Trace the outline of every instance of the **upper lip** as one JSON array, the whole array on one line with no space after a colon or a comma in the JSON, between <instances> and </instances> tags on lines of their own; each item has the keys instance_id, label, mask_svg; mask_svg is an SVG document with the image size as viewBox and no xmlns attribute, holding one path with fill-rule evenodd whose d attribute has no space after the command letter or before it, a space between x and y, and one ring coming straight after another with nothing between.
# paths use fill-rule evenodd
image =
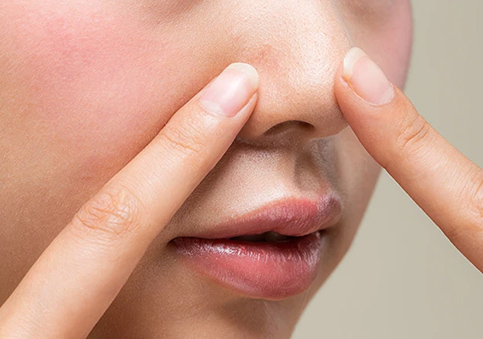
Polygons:
<instances>
[{"instance_id":1,"label":"upper lip","mask_svg":"<svg viewBox=\"0 0 483 339\"><path fill-rule=\"evenodd\" d=\"M282 200L273 201L241 216L228 220L216 225L211 231L203 233L203 238L217 239L220 238L229 238L247 235L256 235L271 231L288 236L303 236L326 228L334 224L338 221L341 214L342 206L340 198L334 194L327 194L316 199L286 198Z\"/></svg>"}]
</instances>

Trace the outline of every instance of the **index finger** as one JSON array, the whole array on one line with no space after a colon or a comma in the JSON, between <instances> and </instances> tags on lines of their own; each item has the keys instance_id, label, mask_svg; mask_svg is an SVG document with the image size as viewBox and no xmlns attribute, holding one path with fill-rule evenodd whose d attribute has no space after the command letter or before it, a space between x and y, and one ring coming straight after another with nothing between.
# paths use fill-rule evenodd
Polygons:
<instances>
[{"instance_id":1,"label":"index finger","mask_svg":"<svg viewBox=\"0 0 483 339\"><path fill-rule=\"evenodd\" d=\"M124 168L118 173L91 199L85 203L73 219L42 254L0 310L0 337L52 337L85 338L119 292L151 242L159 233L190 194L223 155L247 120L257 101L258 74L251 65L240 63L232 64L204 90L193 98L175 114L157 136Z\"/></svg>"},{"instance_id":2,"label":"index finger","mask_svg":"<svg viewBox=\"0 0 483 339\"><path fill-rule=\"evenodd\" d=\"M395 86L389 82L379 67L363 52L355 47L347 55L344 61L344 70L340 69L336 79L335 92L343 114L358 138L369 153L401 186L441 229L450 240L479 270L483 272L483 170L467 158L441 136L418 112L406 96Z\"/></svg>"}]
</instances>

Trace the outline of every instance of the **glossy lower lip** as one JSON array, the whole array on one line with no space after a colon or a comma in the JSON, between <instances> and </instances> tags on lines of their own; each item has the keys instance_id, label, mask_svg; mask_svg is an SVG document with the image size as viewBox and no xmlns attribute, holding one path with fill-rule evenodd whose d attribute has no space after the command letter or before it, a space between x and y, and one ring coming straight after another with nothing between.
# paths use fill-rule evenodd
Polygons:
<instances>
[{"instance_id":1,"label":"glossy lower lip","mask_svg":"<svg viewBox=\"0 0 483 339\"><path fill-rule=\"evenodd\" d=\"M295 238L286 242L251 242L226 239L208 239L188 237L184 237L173 239L172 243L176 251L196 270L228 288L250 297L277 300L301 293L309 287L315 278L325 237L325 231L318 231L304 236Z\"/></svg>"}]
</instances>

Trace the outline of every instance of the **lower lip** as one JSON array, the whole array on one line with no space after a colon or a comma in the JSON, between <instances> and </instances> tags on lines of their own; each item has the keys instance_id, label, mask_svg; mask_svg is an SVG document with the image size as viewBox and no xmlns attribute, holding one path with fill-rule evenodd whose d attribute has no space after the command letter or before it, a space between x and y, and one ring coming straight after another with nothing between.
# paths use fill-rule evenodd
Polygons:
<instances>
[{"instance_id":1,"label":"lower lip","mask_svg":"<svg viewBox=\"0 0 483 339\"><path fill-rule=\"evenodd\" d=\"M226 239L207 239L187 237L173 239L172 243L178 253L182 255L194 269L218 282L224 286L250 297L278 300L298 294L308 289L315 278L324 241L325 231L320 231L285 242L251 242Z\"/></svg>"}]
</instances>

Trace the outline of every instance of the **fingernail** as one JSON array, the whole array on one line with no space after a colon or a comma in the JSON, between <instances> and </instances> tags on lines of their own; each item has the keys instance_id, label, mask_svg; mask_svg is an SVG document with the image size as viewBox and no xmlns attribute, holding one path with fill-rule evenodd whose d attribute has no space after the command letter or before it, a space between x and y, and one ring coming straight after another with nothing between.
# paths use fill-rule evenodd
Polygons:
<instances>
[{"instance_id":1,"label":"fingernail","mask_svg":"<svg viewBox=\"0 0 483 339\"><path fill-rule=\"evenodd\" d=\"M359 48L353 47L347 54L344 60L343 78L350 86L361 98L370 103L376 105L380 105L388 103L393 99L395 93L392 85L388 80L382 70Z\"/></svg>"},{"instance_id":2,"label":"fingernail","mask_svg":"<svg viewBox=\"0 0 483 339\"><path fill-rule=\"evenodd\" d=\"M245 63L232 63L210 84L199 100L204 109L211 113L228 117L233 117L246 105L257 89L259 80L258 73L253 66Z\"/></svg>"}]
</instances>

